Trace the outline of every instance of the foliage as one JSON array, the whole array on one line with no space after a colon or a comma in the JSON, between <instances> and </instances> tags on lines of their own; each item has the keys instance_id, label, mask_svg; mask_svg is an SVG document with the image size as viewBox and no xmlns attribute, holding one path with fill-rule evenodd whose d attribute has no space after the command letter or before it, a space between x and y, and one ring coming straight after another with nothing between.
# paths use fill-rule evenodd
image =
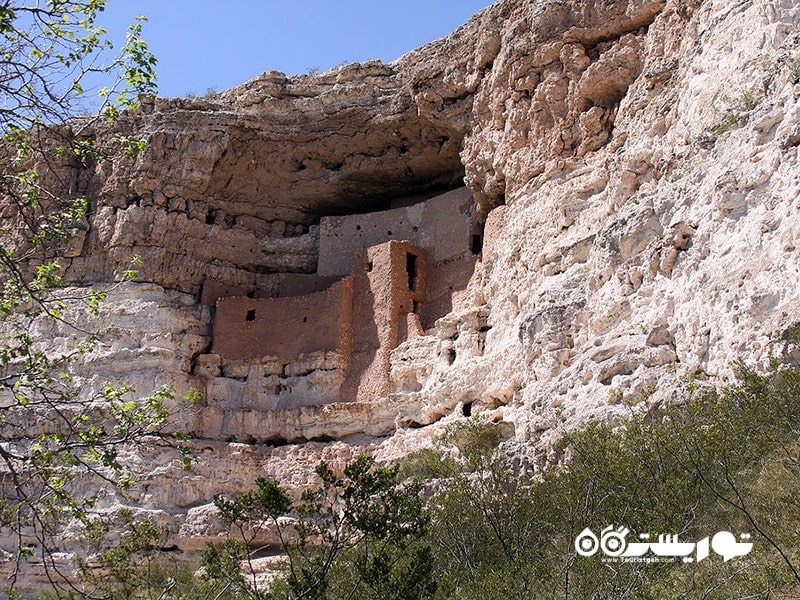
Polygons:
<instances>
[{"instance_id":1,"label":"foliage","mask_svg":"<svg viewBox=\"0 0 800 600\"><path fill-rule=\"evenodd\" d=\"M720 391L683 399L617 429L598 423L566 436L557 452L567 463L546 466L534 477L522 476L512 455L504 452L502 428L474 417L448 427L435 448L420 451L393 468L396 474L437 490L427 504L430 522L410 546L431 559L409 561L404 567L404 580L438 580L438 586L426 589L441 599L570 598L789 598L798 595L800 492L800 369L779 358L765 376L742 364L737 365L737 380ZM240 523L269 523L292 534L282 545L289 558L289 572L280 584L263 593L246 583L249 598L345 597L417 597L408 591L392 596L399 583L383 572L357 568L352 556L371 544L362 540L330 562L330 571L321 572L334 537L316 543L316 553L304 555L322 535L320 529L305 530L311 515L333 515L314 502L311 510L291 508L288 495L273 486L261 513L249 513L255 495L222 505L223 512L237 517ZM587 525L597 531L608 525L626 526L632 533L679 534L684 540L699 540L721 530L753 533L753 553L727 563L715 555L698 564L617 562L577 556L573 540ZM226 556L227 575L245 580L257 536L247 537L243 528L225 552L210 550L213 566ZM376 582L392 581L373 596L348 595L355 580L368 578L372 572ZM786 345L793 345L794 328L782 337ZM317 499L332 497L320 491Z\"/></svg>"},{"instance_id":2,"label":"foliage","mask_svg":"<svg viewBox=\"0 0 800 600\"><path fill-rule=\"evenodd\" d=\"M155 92L155 60L141 36L143 17L129 28L126 43L119 54L103 62L112 46L104 29L96 23L106 4L106 0L52 0L45 2L18 0L10 0L0 5L0 34L2 41L4 70L0 83L0 97L3 101L3 108L0 112L0 129L22 135L37 125L64 124L72 117L84 93L84 87L92 74L103 73L117 78L111 85L100 90L99 95L104 101L103 108L109 116L117 115L118 107L134 107L142 94L150 95Z\"/></svg>"},{"instance_id":3,"label":"foliage","mask_svg":"<svg viewBox=\"0 0 800 600\"><path fill-rule=\"evenodd\" d=\"M800 83L800 57L797 57L789 62L789 74L788 79L791 84L795 85Z\"/></svg>"},{"instance_id":4,"label":"foliage","mask_svg":"<svg viewBox=\"0 0 800 600\"><path fill-rule=\"evenodd\" d=\"M133 598L143 590L152 590L155 585L163 589L169 586L158 563L159 549L164 545L169 534L169 529L164 526L158 526L148 519L137 520L129 509L123 509L116 518L122 522L113 524L120 532L120 542L112 548L104 549L98 544L98 554L95 559L96 565L90 566L84 559L79 563L84 585L91 590L89 595L107 598ZM101 543L111 526L103 520L95 518L87 529L87 540Z\"/></svg>"},{"instance_id":5,"label":"foliage","mask_svg":"<svg viewBox=\"0 0 800 600\"><path fill-rule=\"evenodd\" d=\"M378 467L370 457L361 456L346 466L343 477L337 477L326 463L321 464L316 471L321 483L319 488L305 491L298 502L292 502L287 492L274 482L259 479L255 490L230 499L217 496L215 504L231 528L232 536L222 544L208 546L203 558L206 576L247 597L261 600L277 598L334 598L411 600L431 597L435 586L431 576L432 557L429 546L419 541L426 534L428 521L416 483L400 484L397 477L397 467ZM286 560L283 576L267 586L259 583L254 557L264 549L257 544L267 529L277 532Z\"/></svg>"},{"instance_id":6,"label":"foliage","mask_svg":"<svg viewBox=\"0 0 800 600\"><path fill-rule=\"evenodd\" d=\"M201 580L195 573L197 567L180 559L176 547L165 547L172 532L169 527L157 524L148 517L138 517L128 508L117 512L109 523L97 517L85 531L85 540L93 549L95 553L89 560L81 559L78 564L80 575L80 590L76 587L68 591L59 590L43 594L43 598L66 598L73 600L78 597L101 598L108 600L150 600L163 599L178 600L223 599L232 600L234 596L225 594L224 590ZM111 529L118 533L119 541L114 547L109 548L104 539Z\"/></svg>"},{"instance_id":7,"label":"foliage","mask_svg":"<svg viewBox=\"0 0 800 600\"><path fill-rule=\"evenodd\" d=\"M167 417L166 405L174 395L168 387L141 398L125 383L108 384L93 395L81 390L72 367L73 361L90 351L98 336L88 322L99 311L108 291L76 292L65 287L60 256L76 234L85 228L92 201L72 183L74 174L104 158L91 136L91 125L100 117L113 121L155 91L155 60L141 36L141 20L130 27L126 42L116 57L109 53L112 47L98 21L106 0L10 0L0 4L0 42L3 68L0 77L0 211L3 220L0 226L0 358L0 524L7 539L16 540L8 558L15 567L7 584L12 593L24 561L33 560L58 589L79 591L61 575L57 557L65 524L80 523L89 531L98 531L92 512L96 500L84 490L112 486L124 492L133 484L132 472L121 456L126 448L159 431ZM83 110L84 90L101 73L117 80L99 93L101 105L95 118L75 117ZM142 141L119 138L120 149L131 159L143 148ZM58 346L48 345L45 331L65 341Z\"/></svg>"},{"instance_id":8,"label":"foliage","mask_svg":"<svg viewBox=\"0 0 800 600\"><path fill-rule=\"evenodd\" d=\"M737 380L718 393L706 394L654 412L645 420L629 422L621 430L598 424L566 436L558 453L567 458L566 468L553 466L544 469L534 478L521 477L504 454L474 435L475 423L464 425L471 448L460 453L459 467L444 479L431 504L433 550L440 584L437 597L486 599L516 597L557 598L794 598L800 590L799 564L800 466L800 369L778 359L765 376L739 363ZM754 552L727 563L714 556L698 564L667 563L603 562L600 556L579 557L572 546L577 535L587 526L598 532L608 524L629 527L631 540L640 533L680 535L683 540L698 540L722 530L752 533ZM444 438L438 451L447 453L452 434Z\"/></svg>"},{"instance_id":9,"label":"foliage","mask_svg":"<svg viewBox=\"0 0 800 600\"><path fill-rule=\"evenodd\" d=\"M199 95L195 92L190 90L184 95L188 99L200 99L209 101L215 99L219 94L218 90L213 87L208 87L203 95Z\"/></svg>"},{"instance_id":10,"label":"foliage","mask_svg":"<svg viewBox=\"0 0 800 600\"><path fill-rule=\"evenodd\" d=\"M746 121L748 114L760 104L764 96L762 91L756 86L743 90L741 95L735 99L724 97L723 99L728 105L719 122L711 128L711 132L718 136L739 127Z\"/></svg>"},{"instance_id":11,"label":"foliage","mask_svg":"<svg viewBox=\"0 0 800 600\"><path fill-rule=\"evenodd\" d=\"M535 597L533 581L539 574L536 569L530 569L540 548L538 544L529 544L549 523L541 516L549 503L525 479L517 476L511 467L510 460L501 450L502 432L499 427L474 417L459 426L450 427L442 437L441 444L455 446L457 457L442 461L450 470L441 489L431 503L434 548L440 582L438 598L488 598Z\"/></svg>"}]
</instances>

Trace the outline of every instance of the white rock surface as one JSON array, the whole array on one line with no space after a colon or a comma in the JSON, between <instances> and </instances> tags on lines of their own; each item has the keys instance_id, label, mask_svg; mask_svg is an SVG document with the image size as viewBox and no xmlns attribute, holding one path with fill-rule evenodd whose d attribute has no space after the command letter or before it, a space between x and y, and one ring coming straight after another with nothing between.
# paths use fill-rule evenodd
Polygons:
<instances>
[{"instance_id":1,"label":"white rock surface","mask_svg":"<svg viewBox=\"0 0 800 600\"><path fill-rule=\"evenodd\" d=\"M102 253L104 247L132 249L142 226L159 262L146 268L146 282L124 284L102 308L110 339L80 369L90 387L115 378L131 380L139 391L169 382L181 393L193 386L207 392L200 404L181 407L175 427L195 432L196 466L184 473L175 454L153 447L136 459L143 476L134 496L136 508L158 512L177 528L176 544L193 552L221 531L209 503L215 493L245 490L259 476L275 477L297 490L314 482L313 467L322 459L339 467L364 450L390 461L431 443L443 424L461 418L465 407L513 427L513 442L545 452L562 433L593 419L617 421L636 413L638 399L666 400L690 378L724 379L739 356L763 364L779 332L800 319L800 163L800 7L792 0L627 0L566 2L501 0L449 36L389 64L348 67L313 78L288 79L271 73L222 95L219 105L162 104L124 125L153 137L153 151L132 165L119 161L97 176L98 203L84 254L71 259L74 282L109 279L123 259ZM248 389L243 379L253 364L227 374L209 351L210 311L197 304L196 288L207 266L233 283L268 283L269 276L247 265L308 271L316 248L314 233L292 209L292 182L308 175L309 210L331 201L325 188L340 176L320 174L329 160L351 174L363 168L372 192L381 180L397 176L392 159L413 170L439 151L431 178L452 178L454 143L460 144L462 167L488 221L484 252L466 293L435 329L398 347L391 360L397 392L380 402L281 406ZM267 131L289 143L289 123L318 117L333 99L347 125L341 141L320 123L302 148L313 148L314 161L302 176L294 163L272 165L270 175L288 208L250 196L247 184L220 187L215 178L234 123L246 130L250 142ZM416 137L401 158L400 143L385 135L409 114ZM141 207L123 205L128 186L139 194ZM377 159L366 151L379 141L389 145ZM195 157L178 173L172 161ZM204 254L226 247L220 262ZM250 173L227 165L224 175ZM205 221L208 207L224 212ZM212 122L226 133L205 131ZM435 135L447 137L435 151ZM242 259L242 246L256 254ZM269 361L257 366L263 377Z\"/></svg>"}]
</instances>

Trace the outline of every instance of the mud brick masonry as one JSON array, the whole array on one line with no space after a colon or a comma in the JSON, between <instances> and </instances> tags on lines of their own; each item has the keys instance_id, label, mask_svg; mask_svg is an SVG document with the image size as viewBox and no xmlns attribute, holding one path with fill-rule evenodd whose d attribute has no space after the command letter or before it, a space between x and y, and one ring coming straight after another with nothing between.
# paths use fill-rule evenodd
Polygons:
<instances>
[{"instance_id":1,"label":"mud brick masonry","mask_svg":"<svg viewBox=\"0 0 800 600\"><path fill-rule=\"evenodd\" d=\"M404 341L422 334L452 308L453 297L466 287L480 249L480 229L474 221L472 195L465 187L418 203L373 213L321 218L317 274L282 274L272 298L257 290L247 290L216 281L205 282L202 303L215 306L212 351L226 361L246 362L272 358L286 365L305 355L323 352L339 354L343 378L336 401L369 401L393 392L389 376L391 352Z\"/></svg>"}]
</instances>

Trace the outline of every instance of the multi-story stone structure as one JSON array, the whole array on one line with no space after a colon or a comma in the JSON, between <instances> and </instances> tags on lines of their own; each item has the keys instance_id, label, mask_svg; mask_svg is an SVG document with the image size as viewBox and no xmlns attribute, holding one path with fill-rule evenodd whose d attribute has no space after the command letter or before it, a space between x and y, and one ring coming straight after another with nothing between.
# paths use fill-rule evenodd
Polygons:
<instances>
[{"instance_id":1,"label":"multi-story stone structure","mask_svg":"<svg viewBox=\"0 0 800 600\"><path fill-rule=\"evenodd\" d=\"M214 306L212 354L219 356L221 364L268 363L273 365L265 379L288 380L296 369L290 365L313 356L323 367L310 370L327 372L325 385L315 386L306 382L266 383L262 390L282 398L281 407L341 401L368 401L391 394L389 354L403 342L422 334L451 309L454 296L464 289L473 269L480 243L474 239L473 198L465 187L424 201L379 212L322 218L319 230L319 254L317 274L282 274L271 294L211 280L205 283L201 301Z\"/></svg>"}]
</instances>

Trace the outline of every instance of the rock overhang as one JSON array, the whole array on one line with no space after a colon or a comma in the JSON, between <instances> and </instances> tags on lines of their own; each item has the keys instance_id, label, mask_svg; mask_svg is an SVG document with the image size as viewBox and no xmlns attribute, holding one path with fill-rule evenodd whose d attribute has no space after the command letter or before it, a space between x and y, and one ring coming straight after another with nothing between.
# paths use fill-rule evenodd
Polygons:
<instances>
[{"instance_id":1,"label":"rock overhang","mask_svg":"<svg viewBox=\"0 0 800 600\"><path fill-rule=\"evenodd\" d=\"M146 132L149 146L134 168L128 188L139 197L154 195L204 201L233 215L249 215L270 221L278 219L293 223L312 224L321 216L374 211L388 206L386 202L396 197L437 192L463 185L464 169L459 156L464 141L462 132L433 123L418 111L409 90L389 68L388 73L342 83L310 83L302 77L270 82L266 87L253 84L241 91L232 90L224 95L234 106L211 101L157 100L150 114L140 116L140 127ZM375 66L352 66L353 75L363 69L369 73Z\"/></svg>"}]
</instances>

